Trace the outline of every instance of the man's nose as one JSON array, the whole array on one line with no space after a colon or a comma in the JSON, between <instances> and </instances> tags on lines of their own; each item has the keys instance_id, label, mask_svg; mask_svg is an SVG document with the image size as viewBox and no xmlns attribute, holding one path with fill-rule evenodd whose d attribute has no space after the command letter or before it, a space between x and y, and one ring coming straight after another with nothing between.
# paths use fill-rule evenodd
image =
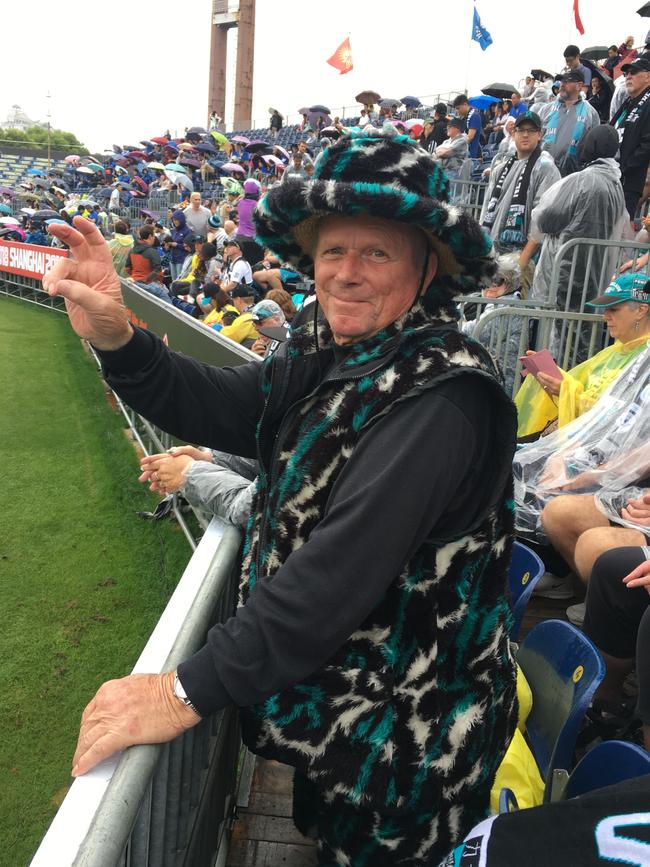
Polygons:
<instances>
[{"instance_id":1,"label":"man's nose","mask_svg":"<svg viewBox=\"0 0 650 867\"><path fill-rule=\"evenodd\" d=\"M348 252L341 257L338 261L338 266L336 275L339 282L352 283L360 282L360 258L358 254L354 252Z\"/></svg>"}]
</instances>

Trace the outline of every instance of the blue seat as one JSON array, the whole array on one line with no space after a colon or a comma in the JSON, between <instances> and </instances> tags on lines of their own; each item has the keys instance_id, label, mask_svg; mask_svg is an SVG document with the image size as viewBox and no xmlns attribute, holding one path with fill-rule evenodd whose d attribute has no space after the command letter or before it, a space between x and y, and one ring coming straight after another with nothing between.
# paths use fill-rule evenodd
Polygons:
<instances>
[{"instance_id":1,"label":"blue seat","mask_svg":"<svg viewBox=\"0 0 650 867\"><path fill-rule=\"evenodd\" d=\"M510 635L512 641L518 641L519 634L523 617L533 590L545 571L545 567L542 561L535 552L522 543L515 541L513 547L512 560L508 577L508 582L511 607L513 612L514 620Z\"/></svg>"},{"instance_id":2,"label":"blue seat","mask_svg":"<svg viewBox=\"0 0 650 867\"><path fill-rule=\"evenodd\" d=\"M518 649L517 660L532 691L533 707L526 723L526 731L531 748L545 783L545 801L550 799L553 774L554 769L571 770L577 734L593 695L605 675L605 666L599 651L586 635L566 621L549 620L537 625L526 637Z\"/></svg>"},{"instance_id":3,"label":"blue seat","mask_svg":"<svg viewBox=\"0 0 650 867\"><path fill-rule=\"evenodd\" d=\"M650 774L650 754L640 746L629 742L612 740L600 743L588 752L578 763L568 779L564 794L564 798L573 798L591 791L641 776Z\"/></svg>"}]
</instances>

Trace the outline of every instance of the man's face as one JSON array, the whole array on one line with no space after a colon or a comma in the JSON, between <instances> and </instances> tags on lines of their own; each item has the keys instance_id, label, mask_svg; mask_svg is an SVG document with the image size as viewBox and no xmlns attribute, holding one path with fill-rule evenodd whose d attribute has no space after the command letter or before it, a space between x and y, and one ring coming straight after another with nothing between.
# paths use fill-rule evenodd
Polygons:
<instances>
[{"instance_id":1,"label":"man's face","mask_svg":"<svg viewBox=\"0 0 650 867\"><path fill-rule=\"evenodd\" d=\"M190 196L190 202L191 206L195 209L199 208L201 204L201 198L200 193L192 193Z\"/></svg>"},{"instance_id":2,"label":"man's face","mask_svg":"<svg viewBox=\"0 0 650 867\"><path fill-rule=\"evenodd\" d=\"M574 101L578 98L582 88L581 82L567 81L563 81L560 86L559 95L561 100L570 101Z\"/></svg>"},{"instance_id":3,"label":"man's face","mask_svg":"<svg viewBox=\"0 0 650 867\"><path fill-rule=\"evenodd\" d=\"M524 123L519 127L515 128L514 133L515 144L519 158L527 156L534 151L541 140L542 135L540 131L535 128L532 124Z\"/></svg>"},{"instance_id":4,"label":"man's face","mask_svg":"<svg viewBox=\"0 0 650 867\"><path fill-rule=\"evenodd\" d=\"M456 107L456 110L460 117L465 117L469 112L470 107L468 103L463 103Z\"/></svg>"},{"instance_id":5,"label":"man's face","mask_svg":"<svg viewBox=\"0 0 650 867\"><path fill-rule=\"evenodd\" d=\"M571 69L575 69L580 63L579 56L566 56L565 59L567 67Z\"/></svg>"},{"instance_id":6,"label":"man's face","mask_svg":"<svg viewBox=\"0 0 650 867\"><path fill-rule=\"evenodd\" d=\"M321 222L314 258L317 298L332 329L335 341L340 345L353 344L372 336L393 322L410 308L418 289L425 256L424 240L417 229L405 226L393 221L364 216L360 217L327 217ZM437 256L430 251L425 279L425 287L432 280L437 267Z\"/></svg>"},{"instance_id":7,"label":"man's face","mask_svg":"<svg viewBox=\"0 0 650 867\"><path fill-rule=\"evenodd\" d=\"M625 84L627 95L632 98L636 98L640 94L650 85L650 73L642 70L630 69L625 73Z\"/></svg>"},{"instance_id":8,"label":"man's face","mask_svg":"<svg viewBox=\"0 0 650 867\"><path fill-rule=\"evenodd\" d=\"M244 297L246 298L239 297L235 297L231 300L233 304L240 313L244 312L248 306L252 303L253 299L252 297Z\"/></svg>"},{"instance_id":9,"label":"man's face","mask_svg":"<svg viewBox=\"0 0 650 867\"><path fill-rule=\"evenodd\" d=\"M302 157L300 153L296 153L294 156L293 160L293 164L295 169L300 169L302 165Z\"/></svg>"},{"instance_id":10,"label":"man's face","mask_svg":"<svg viewBox=\"0 0 650 867\"><path fill-rule=\"evenodd\" d=\"M453 138L457 137L460 133L460 129L456 126L448 125L447 130L448 137L453 139Z\"/></svg>"},{"instance_id":11,"label":"man's face","mask_svg":"<svg viewBox=\"0 0 650 867\"><path fill-rule=\"evenodd\" d=\"M520 101L520 97L518 93L513 93L511 97L512 104L514 107L518 106L518 105Z\"/></svg>"}]
</instances>

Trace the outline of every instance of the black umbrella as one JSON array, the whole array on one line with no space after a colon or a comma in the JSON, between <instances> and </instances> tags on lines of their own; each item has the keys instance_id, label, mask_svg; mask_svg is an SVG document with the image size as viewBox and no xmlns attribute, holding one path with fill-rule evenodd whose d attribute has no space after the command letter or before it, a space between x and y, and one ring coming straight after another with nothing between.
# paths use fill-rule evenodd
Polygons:
<instances>
[{"instance_id":1,"label":"black umbrella","mask_svg":"<svg viewBox=\"0 0 650 867\"><path fill-rule=\"evenodd\" d=\"M417 97L411 96L405 96L401 98L401 103L408 108L417 108L422 105L421 101Z\"/></svg>"},{"instance_id":2,"label":"black umbrella","mask_svg":"<svg viewBox=\"0 0 650 867\"><path fill-rule=\"evenodd\" d=\"M272 145L268 142L260 140L250 141L246 146L246 150L250 153L270 153L272 149Z\"/></svg>"},{"instance_id":3,"label":"black umbrella","mask_svg":"<svg viewBox=\"0 0 650 867\"><path fill-rule=\"evenodd\" d=\"M606 71L602 69L590 60L581 55L582 64L592 71L592 77L597 76L600 80L601 86L613 93L615 88L615 84L613 80Z\"/></svg>"},{"instance_id":4,"label":"black umbrella","mask_svg":"<svg viewBox=\"0 0 650 867\"><path fill-rule=\"evenodd\" d=\"M382 108L390 108L394 109L399 107L400 101L396 99L384 98L379 101L379 106Z\"/></svg>"},{"instance_id":5,"label":"black umbrella","mask_svg":"<svg viewBox=\"0 0 650 867\"><path fill-rule=\"evenodd\" d=\"M327 107L321 104L316 104L309 107L309 112L321 113L326 114L330 114L331 110Z\"/></svg>"},{"instance_id":6,"label":"black umbrella","mask_svg":"<svg viewBox=\"0 0 650 867\"><path fill-rule=\"evenodd\" d=\"M608 46L591 46L580 52L581 60L588 60L595 61L607 58Z\"/></svg>"},{"instance_id":7,"label":"black umbrella","mask_svg":"<svg viewBox=\"0 0 650 867\"><path fill-rule=\"evenodd\" d=\"M495 82L481 89L482 93L502 99L509 99L514 91L517 91L515 87L509 84L500 82Z\"/></svg>"},{"instance_id":8,"label":"black umbrella","mask_svg":"<svg viewBox=\"0 0 650 867\"><path fill-rule=\"evenodd\" d=\"M552 79L555 77L551 74L542 69L537 68L531 70L531 75L535 80L539 81L543 81L547 79Z\"/></svg>"},{"instance_id":9,"label":"black umbrella","mask_svg":"<svg viewBox=\"0 0 650 867\"><path fill-rule=\"evenodd\" d=\"M371 105L378 102L381 98L380 94L374 91L370 90L365 90L356 95L355 100L359 103L363 105Z\"/></svg>"},{"instance_id":10,"label":"black umbrella","mask_svg":"<svg viewBox=\"0 0 650 867\"><path fill-rule=\"evenodd\" d=\"M41 220L56 218L60 218L60 214L58 211L51 209L42 209L37 211L32 215L32 219Z\"/></svg>"},{"instance_id":11,"label":"black umbrella","mask_svg":"<svg viewBox=\"0 0 650 867\"><path fill-rule=\"evenodd\" d=\"M646 2L641 8L637 10L637 14L638 14L642 17L650 17L650 2Z\"/></svg>"},{"instance_id":12,"label":"black umbrella","mask_svg":"<svg viewBox=\"0 0 650 867\"><path fill-rule=\"evenodd\" d=\"M207 131L202 127L197 126L189 128L186 132L186 135L190 136L197 136L206 135Z\"/></svg>"},{"instance_id":13,"label":"black umbrella","mask_svg":"<svg viewBox=\"0 0 650 867\"><path fill-rule=\"evenodd\" d=\"M200 143L195 146L197 151L215 154L219 152L212 144L208 143Z\"/></svg>"}]
</instances>

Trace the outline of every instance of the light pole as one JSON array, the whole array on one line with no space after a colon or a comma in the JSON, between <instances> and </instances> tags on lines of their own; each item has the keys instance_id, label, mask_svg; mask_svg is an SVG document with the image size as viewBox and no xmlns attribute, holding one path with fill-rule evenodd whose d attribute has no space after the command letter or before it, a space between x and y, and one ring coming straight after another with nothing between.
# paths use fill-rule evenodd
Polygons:
<instances>
[{"instance_id":1,"label":"light pole","mask_svg":"<svg viewBox=\"0 0 650 867\"><path fill-rule=\"evenodd\" d=\"M50 106L51 94L48 90L46 97L48 101L47 106L47 145L48 171L48 175L51 168L51 115Z\"/></svg>"}]
</instances>

